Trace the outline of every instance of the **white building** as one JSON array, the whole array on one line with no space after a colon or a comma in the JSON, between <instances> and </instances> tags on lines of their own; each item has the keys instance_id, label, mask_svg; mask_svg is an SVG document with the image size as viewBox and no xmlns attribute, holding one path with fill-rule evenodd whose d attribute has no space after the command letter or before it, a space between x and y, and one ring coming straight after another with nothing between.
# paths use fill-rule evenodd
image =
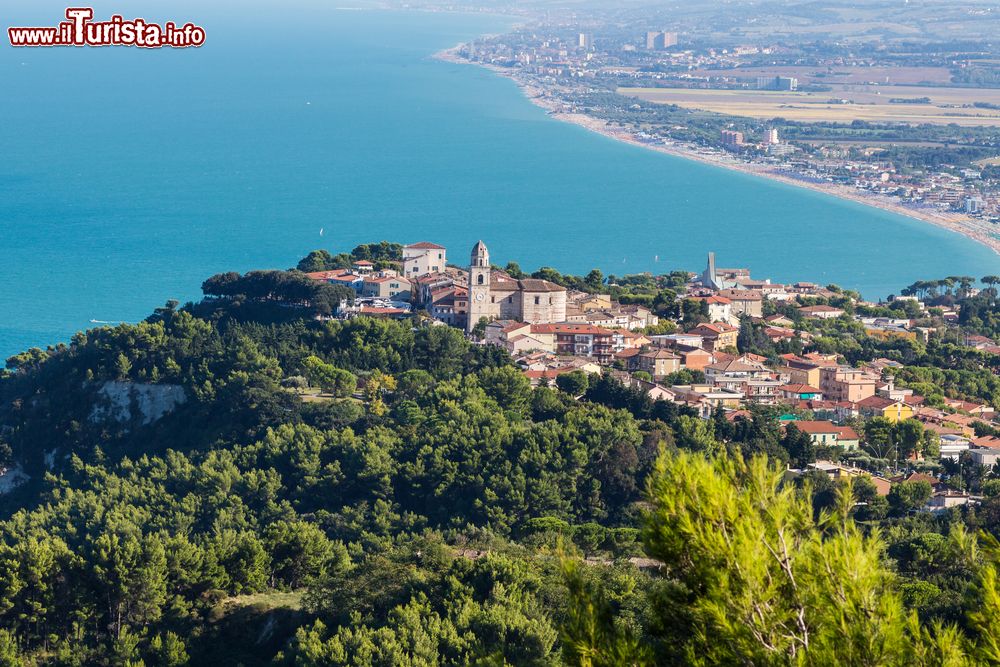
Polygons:
<instances>
[{"instance_id":1,"label":"white building","mask_svg":"<svg viewBox=\"0 0 1000 667\"><path fill-rule=\"evenodd\" d=\"M404 246L403 251L403 261L404 277L413 278L432 273L442 273L446 266L446 249L442 246L427 242L420 242Z\"/></svg>"}]
</instances>

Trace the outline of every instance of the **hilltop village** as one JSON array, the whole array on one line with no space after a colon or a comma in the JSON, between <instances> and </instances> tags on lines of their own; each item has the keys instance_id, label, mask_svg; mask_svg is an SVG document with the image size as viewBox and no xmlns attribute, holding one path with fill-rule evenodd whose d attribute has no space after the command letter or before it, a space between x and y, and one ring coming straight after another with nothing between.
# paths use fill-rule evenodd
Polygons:
<instances>
[{"instance_id":1,"label":"hilltop village","mask_svg":"<svg viewBox=\"0 0 1000 667\"><path fill-rule=\"evenodd\" d=\"M881 304L864 302L856 293L808 282L781 284L752 277L749 268L720 268L711 252L702 273L673 272L670 287L680 305L644 303L615 282L636 283L635 275L619 279L591 274L579 290L549 268L527 277L514 263L503 269L491 264L488 247L479 240L462 266L449 264L446 247L425 241L401 247L402 262L376 270L373 261L355 260L350 268L307 273L312 280L352 287L358 295L353 304L342 303L337 317L391 317L462 329L473 341L506 349L532 386L572 384L581 377L609 375L657 400L685 406L706 420L723 418L731 423L750 416L755 406L770 406L782 424L795 424L829 460L816 460L788 474L820 469L834 478L872 474L881 494L888 495L894 473L929 481L933 492L926 500L928 510L975 502L975 495L917 470L927 466L940 471L942 462L966 461L990 468L1000 459L1000 440L994 404L953 396L930 383L897 382L906 360L891 348L915 347L957 333L960 313L956 307L927 307L915 293ZM830 338L845 330L881 345L890 352L854 363L831 347ZM1000 355L1000 345L989 337L964 335L959 344L984 355ZM899 439L885 434L903 427L916 433L904 453L881 451L902 446ZM969 278L948 279L968 299L980 293ZM919 283L904 292L935 289Z\"/></svg>"}]
</instances>

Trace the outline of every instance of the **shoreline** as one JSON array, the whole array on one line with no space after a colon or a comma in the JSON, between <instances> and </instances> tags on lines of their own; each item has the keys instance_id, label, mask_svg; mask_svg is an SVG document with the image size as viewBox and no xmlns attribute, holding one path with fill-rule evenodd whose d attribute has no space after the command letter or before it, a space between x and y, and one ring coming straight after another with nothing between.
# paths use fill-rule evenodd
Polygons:
<instances>
[{"instance_id":1,"label":"shoreline","mask_svg":"<svg viewBox=\"0 0 1000 667\"><path fill-rule=\"evenodd\" d=\"M833 183L820 183L810 182L781 173L771 165L745 162L727 154L704 153L700 148L679 143L668 145L646 143L623 128L610 125L605 121L580 113L573 113L561 110L561 103L549 97L544 89L520 79L506 68L471 61L457 55L460 44L433 54L435 59L456 64L479 66L514 82L531 103L545 110L549 116L559 121L573 124L611 139L653 151L809 190L916 220L959 234L992 250L995 254L1000 255L1000 226L960 214L941 211L921 211L881 196L862 193L851 187Z\"/></svg>"}]
</instances>

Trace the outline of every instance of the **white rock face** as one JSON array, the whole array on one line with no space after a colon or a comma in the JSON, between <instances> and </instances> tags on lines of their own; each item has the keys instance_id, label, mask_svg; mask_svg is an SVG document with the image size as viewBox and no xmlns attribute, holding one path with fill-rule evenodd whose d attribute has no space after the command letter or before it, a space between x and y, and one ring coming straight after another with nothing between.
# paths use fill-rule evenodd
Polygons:
<instances>
[{"instance_id":1,"label":"white rock face","mask_svg":"<svg viewBox=\"0 0 1000 667\"><path fill-rule=\"evenodd\" d=\"M30 479L28 475L24 473L20 465L8 469L0 468L0 495L5 495Z\"/></svg>"},{"instance_id":2,"label":"white rock face","mask_svg":"<svg viewBox=\"0 0 1000 667\"><path fill-rule=\"evenodd\" d=\"M96 422L110 420L120 423L129 423L137 420L143 425L151 424L171 412L187 400L183 387L179 385L151 384L142 384L127 382L106 382L99 390L100 402L94 406L90 416L91 421Z\"/></svg>"}]
</instances>

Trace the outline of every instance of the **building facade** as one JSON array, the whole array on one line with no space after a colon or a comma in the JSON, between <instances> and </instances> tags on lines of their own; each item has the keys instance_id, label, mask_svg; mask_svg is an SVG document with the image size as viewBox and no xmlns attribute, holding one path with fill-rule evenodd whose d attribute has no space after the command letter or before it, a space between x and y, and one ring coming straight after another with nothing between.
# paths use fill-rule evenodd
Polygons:
<instances>
[{"instance_id":1,"label":"building facade","mask_svg":"<svg viewBox=\"0 0 1000 667\"><path fill-rule=\"evenodd\" d=\"M566 288L548 281L536 279L515 279L501 271L496 271L491 268L488 249L483 242L479 240L472 250L470 261L468 290L469 300L467 330L471 331L480 320L517 320L530 323L543 323L564 322L566 318L567 292Z\"/></svg>"},{"instance_id":2,"label":"building facade","mask_svg":"<svg viewBox=\"0 0 1000 667\"><path fill-rule=\"evenodd\" d=\"M432 273L440 273L444 271L446 266L446 249L442 246L428 242L420 242L404 246L403 251L403 263L404 275L408 278L413 278Z\"/></svg>"}]
</instances>

